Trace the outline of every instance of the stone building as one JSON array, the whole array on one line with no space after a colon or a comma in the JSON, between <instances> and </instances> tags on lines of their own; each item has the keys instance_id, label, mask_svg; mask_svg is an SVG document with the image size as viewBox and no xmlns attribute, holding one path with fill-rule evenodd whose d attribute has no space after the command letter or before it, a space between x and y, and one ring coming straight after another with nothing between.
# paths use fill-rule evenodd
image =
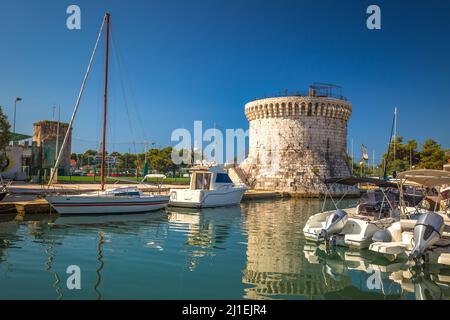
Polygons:
<instances>
[{"instance_id":1,"label":"stone building","mask_svg":"<svg viewBox=\"0 0 450 320\"><path fill-rule=\"evenodd\" d=\"M319 196L326 192L324 178L350 175L351 171L347 155L347 125L352 112L352 105L340 94L335 93L341 88L330 85L311 85L308 94L292 94L255 100L245 104L245 113L249 123L249 153L247 158L240 166L246 177L247 183L256 189L281 191L304 196ZM335 185L332 192L337 194L349 189L347 187Z\"/></svg>"},{"instance_id":2,"label":"stone building","mask_svg":"<svg viewBox=\"0 0 450 320\"><path fill-rule=\"evenodd\" d=\"M6 179L17 180L28 180L30 173L30 168L32 165L32 155L33 150L32 146L29 146L29 141L25 141L19 145L20 140L16 140L5 148L5 163L2 164L1 169L1 176ZM31 137L23 135L24 137L31 138Z\"/></svg>"},{"instance_id":3,"label":"stone building","mask_svg":"<svg viewBox=\"0 0 450 320\"><path fill-rule=\"evenodd\" d=\"M63 123L61 122L44 120L33 124L33 141L39 148L40 152L39 156L40 160L40 167L49 174L52 167L54 166L57 155L57 146L59 151L63 142L66 133L69 127L68 123ZM63 151L61 162L59 167L60 169L60 174L69 174L71 165L70 161L71 153L71 132L70 132L68 141ZM59 131L59 138L58 135L58 129ZM57 128L59 123L59 129Z\"/></svg>"}]
</instances>

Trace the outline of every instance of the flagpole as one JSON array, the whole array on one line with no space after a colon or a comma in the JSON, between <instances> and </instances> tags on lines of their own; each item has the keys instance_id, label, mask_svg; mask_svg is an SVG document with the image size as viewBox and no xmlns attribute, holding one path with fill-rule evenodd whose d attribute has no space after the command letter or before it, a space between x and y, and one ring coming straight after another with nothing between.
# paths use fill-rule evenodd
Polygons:
<instances>
[{"instance_id":1,"label":"flagpole","mask_svg":"<svg viewBox=\"0 0 450 320\"><path fill-rule=\"evenodd\" d=\"M351 141L352 147L352 157L351 170L351 174L353 177L353 169L354 165L353 167L354 159L354 146L353 137Z\"/></svg>"}]
</instances>

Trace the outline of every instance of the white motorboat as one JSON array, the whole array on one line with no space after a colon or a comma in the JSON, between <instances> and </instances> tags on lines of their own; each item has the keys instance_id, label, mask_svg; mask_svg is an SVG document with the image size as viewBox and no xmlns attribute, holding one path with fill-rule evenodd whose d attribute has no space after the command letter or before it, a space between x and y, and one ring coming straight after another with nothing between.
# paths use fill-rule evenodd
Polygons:
<instances>
[{"instance_id":1,"label":"white motorboat","mask_svg":"<svg viewBox=\"0 0 450 320\"><path fill-rule=\"evenodd\" d=\"M450 265L450 218L448 212L441 210L436 210L439 200L445 200L444 196L448 198L448 193L443 188L440 199L433 201L437 205L429 210L422 210L422 214L417 219L402 219L385 230L376 233L373 237L374 242L369 247L370 250L381 254L390 260L394 260L401 256L406 256L420 264L424 262L436 263L446 265ZM403 184L408 181L416 183L431 189L450 183L450 173L438 170L412 170L399 173L399 183Z\"/></svg>"},{"instance_id":2,"label":"white motorboat","mask_svg":"<svg viewBox=\"0 0 450 320\"><path fill-rule=\"evenodd\" d=\"M186 189L171 189L169 205L171 206L199 208L237 205L241 202L243 195L248 188L244 185L234 185L227 173L221 165L203 166L195 167L191 169L192 173L190 183L190 187Z\"/></svg>"},{"instance_id":3,"label":"white motorboat","mask_svg":"<svg viewBox=\"0 0 450 320\"><path fill-rule=\"evenodd\" d=\"M100 214L123 213L133 213L155 211L163 208L169 203L169 196L161 195L146 195L135 186L128 186L109 189L103 191L86 193L77 195L59 195L47 196L46 199L55 211L62 215L70 214L74 215L83 214Z\"/></svg>"},{"instance_id":4,"label":"white motorboat","mask_svg":"<svg viewBox=\"0 0 450 320\"><path fill-rule=\"evenodd\" d=\"M65 149L72 126L84 89L92 64L105 24L106 24L106 55L104 103L101 170L101 191L88 193L77 195L48 195L46 198L50 205L61 215L72 214L76 215L83 214L96 214L129 213L146 212L160 209L167 205L170 197L163 195L146 195L135 186L122 187L105 190L105 166L106 144L106 124L108 76L108 53L110 22L110 14L106 13L104 17L90 61L69 124L69 128L66 133L49 181L49 187L52 183L61 160L61 155Z\"/></svg>"},{"instance_id":5,"label":"white motorboat","mask_svg":"<svg viewBox=\"0 0 450 320\"><path fill-rule=\"evenodd\" d=\"M355 185L364 183L377 186L381 189L376 190L372 189L367 190L366 194L362 198L356 208L338 209L337 205L331 197L336 208L335 210L321 212L310 217L303 228L303 232L307 240L318 242L326 242L335 245L362 248L367 248L372 241L372 236L378 231L386 228L399 219L398 201L396 198L397 193L385 188L397 188L396 184L373 178L344 177L327 179L326 184L334 184ZM324 207L327 199L325 196Z\"/></svg>"}]
</instances>

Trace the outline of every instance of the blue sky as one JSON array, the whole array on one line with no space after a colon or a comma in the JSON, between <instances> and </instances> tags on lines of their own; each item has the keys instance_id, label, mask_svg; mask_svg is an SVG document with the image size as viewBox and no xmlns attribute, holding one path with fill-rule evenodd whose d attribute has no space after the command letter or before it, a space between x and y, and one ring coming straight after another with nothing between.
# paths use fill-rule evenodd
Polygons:
<instances>
[{"instance_id":1,"label":"blue sky","mask_svg":"<svg viewBox=\"0 0 450 320\"><path fill-rule=\"evenodd\" d=\"M285 90L305 90L311 82L334 83L343 86L343 93L353 103L353 115L349 124L349 141L353 140L357 155L361 144L368 145L370 156L375 149L377 159L385 151L390 131L394 105L399 108L398 133L408 139L434 138L446 148L450 147L449 113L450 103L450 2L434 0L424 1L311 1L196 0L132 1L4 1L0 2L0 105L4 107L12 123L14 98L23 97L17 108L16 131L31 134L33 121L53 118L53 105L61 105L61 118L68 122L105 10L111 11L112 35L113 40L110 69L110 105L108 139L110 151L142 151L140 142L148 140L162 146L170 144L171 130L181 127L192 129L194 120L203 120L204 128L249 128L243 109L245 103L255 98ZM73 151L79 152L97 146L101 136L101 118L104 60L102 43L74 126ZM366 28L366 9L371 3L381 6L382 30L371 31ZM81 7L81 30L67 30L66 25L66 9L72 3Z\"/></svg>"}]
</instances>

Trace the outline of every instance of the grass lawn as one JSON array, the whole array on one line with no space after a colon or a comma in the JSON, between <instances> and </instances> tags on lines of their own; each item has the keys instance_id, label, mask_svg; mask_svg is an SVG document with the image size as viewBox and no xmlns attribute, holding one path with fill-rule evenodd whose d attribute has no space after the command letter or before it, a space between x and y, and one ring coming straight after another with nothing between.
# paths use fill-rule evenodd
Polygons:
<instances>
[{"instance_id":1,"label":"grass lawn","mask_svg":"<svg viewBox=\"0 0 450 320\"><path fill-rule=\"evenodd\" d=\"M75 183L100 183L100 176L58 176L58 182ZM179 177L181 178L170 178L162 179L154 178L146 179L146 182L154 183L171 184L189 184L190 178ZM122 177L125 180L120 180L121 176L117 178L106 178L106 182L113 182L120 181L119 182L133 181L140 182L142 179L142 177Z\"/></svg>"}]
</instances>

